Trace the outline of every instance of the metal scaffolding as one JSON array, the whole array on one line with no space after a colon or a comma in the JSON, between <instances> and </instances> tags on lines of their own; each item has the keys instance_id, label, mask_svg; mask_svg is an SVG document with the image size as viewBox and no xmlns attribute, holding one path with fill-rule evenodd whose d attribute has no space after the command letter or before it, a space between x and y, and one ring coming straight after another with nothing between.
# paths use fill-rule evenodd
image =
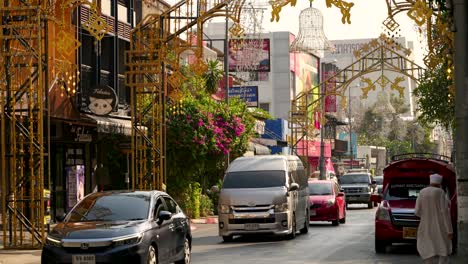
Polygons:
<instances>
[{"instance_id":1,"label":"metal scaffolding","mask_svg":"<svg viewBox=\"0 0 468 264\"><path fill-rule=\"evenodd\" d=\"M3 244L5 248L40 248L43 241L45 232L43 201L45 161L49 158L44 124L47 116L47 71L47 20L43 10L47 9L47 2L40 1L34 2L0 1L0 86L1 140L0 148L1 158L1 184Z\"/></svg>"}]
</instances>

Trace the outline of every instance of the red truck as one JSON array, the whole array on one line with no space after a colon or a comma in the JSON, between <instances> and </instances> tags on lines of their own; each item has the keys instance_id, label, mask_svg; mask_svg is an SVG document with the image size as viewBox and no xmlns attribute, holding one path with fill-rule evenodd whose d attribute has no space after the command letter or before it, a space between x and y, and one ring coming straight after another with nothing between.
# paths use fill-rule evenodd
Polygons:
<instances>
[{"instance_id":1,"label":"red truck","mask_svg":"<svg viewBox=\"0 0 468 264\"><path fill-rule=\"evenodd\" d=\"M380 204L376 212L375 223L375 249L376 253L385 253L387 246L393 243L416 243L417 230L419 223L419 218L414 215L416 200L420 190L428 186L431 174L437 173L443 176L442 188L444 189L450 201L452 225L454 230L453 249L455 250L456 242L457 208L456 174L451 162L450 157L440 155L424 153L409 153L392 157L392 161L384 168L383 175L383 192L380 194L372 194L371 200Z\"/></svg>"}]
</instances>

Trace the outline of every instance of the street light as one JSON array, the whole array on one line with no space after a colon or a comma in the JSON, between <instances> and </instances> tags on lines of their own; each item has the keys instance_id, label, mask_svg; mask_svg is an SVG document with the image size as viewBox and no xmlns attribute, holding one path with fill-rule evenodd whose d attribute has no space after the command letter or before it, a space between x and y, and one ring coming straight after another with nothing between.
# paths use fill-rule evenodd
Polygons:
<instances>
[{"instance_id":1,"label":"street light","mask_svg":"<svg viewBox=\"0 0 468 264\"><path fill-rule=\"evenodd\" d=\"M348 113L349 131L349 139L350 157L350 167L352 170L353 166L353 155L352 136L352 131L351 112L351 87L353 86L349 86L348 89ZM358 84L354 85L355 88L359 88L360 86L359 82Z\"/></svg>"},{"instance_id":2,"label":"street light","mask_svg":"<svg viewBox=\"0 0 468 264\"><path fill-rule=\"evenodd\" d=\"M325 150L324 141L324 123L323 125L321 121L320 126L320 148L319 169L319 173L320 171L319 177L320 181L325 179L325 167L324 148ZM320 89L321 107L321 112L324 116L326 112L325 102L326 90L325 84L323 84L318 88ZM321 64L321 68L322 76L326 76L322 73L326 70L328 71L336 69L338 67L334 64L337 62L337 59L334 59L330 62L324 62ZM324 120L324 117L321 116L321 120ZM322 82L326 80L321 80L321 84ZM329 76L328 75L327 79L331 77Z\"/></svg>"}]
</instances>

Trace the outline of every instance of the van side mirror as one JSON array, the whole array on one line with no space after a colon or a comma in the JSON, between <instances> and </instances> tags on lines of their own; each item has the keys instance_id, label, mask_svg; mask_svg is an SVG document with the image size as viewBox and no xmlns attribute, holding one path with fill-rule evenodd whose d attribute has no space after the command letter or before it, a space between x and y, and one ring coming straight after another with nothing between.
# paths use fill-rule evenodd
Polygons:
<instances>
[{"instance_id":1,"label":"van side mirror","mask_svg":"<svg viewBox=\"0 0 468 264\"><path fill-rule=\"evenodd\" d=\"M382 196L379 194L372 194L370 198L371 201L375 203L381 203L382 199Z\"/></svg>"},{"instance_id":2,"label":"van side mirror","mask_svg":"<svg viewBox=\"0 0 468 264\"><path fill-rule=\"evenodd\" d=\"M296 183L292 183L289 189L289 191L294 191L299 189L299 185Z\"/></svg>"}]
</instances>

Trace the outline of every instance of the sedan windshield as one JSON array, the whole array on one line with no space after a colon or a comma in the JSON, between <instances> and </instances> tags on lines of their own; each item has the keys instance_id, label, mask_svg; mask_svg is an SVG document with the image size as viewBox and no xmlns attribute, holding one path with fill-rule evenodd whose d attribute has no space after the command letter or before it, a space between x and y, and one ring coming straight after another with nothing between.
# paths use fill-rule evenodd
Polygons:
<instances>
[{"instance_id":1,"label":"sedan windshield","mask_svg":"<svg viewBox=\"0 0 468 264\"><path fill-rule=\"evenodd\" d=\"M366 174L346 174L340 177L340 184L352 184L359 183L370 184L369 176Z\"/></svg>"},{"instance_id":2,"label":"sedan windshield","mask_svg":"<svg viewBox=\"0 0 468 264\"><path fill-rule=\"evenodd\" d=\"M428 186L425 184L390 184L388 189L385 195L385 200L400 200L413 199L417 199L417 196L418 197L420 190Z\"/></svg>"},{"instance_id":3,"label":"sedan windshield","mask_svg":"<svg viewBox=\"0 0 468 264\"><path fill-rule=\"evenodd\" d=\"M224 179L223 184L223 188L229 189L246 188L262 188L277 187L281 187L286 185L286 178L285 171L241 171L237 172L231 172L227 173Z\"/></svg>"},{"instance_id":4,"label":"sedan windshield","mask_svg":"<svg viewBox=\"0 0 468 264\"><path fill-rule=\"evenodd\" d=\"M331 195L332 193L332 191L331 184L327 183L309 183L308 186L309 191L309 195Z\"/></svg>"},{"instance_id":5,"label":"sedan windshield","mask_svg":"<svg viewBox=\"0 0 468 264\"><path fill-rule=\"evenodd\" d=\"M119 221L142 220L147 219L149 213L150 201L150 195L139 193L114 193L110 194L100 193L95 193L88 196L79 203L69 214L67 220L71 222L90 221Z\"/></svg>"}]
</instances>

